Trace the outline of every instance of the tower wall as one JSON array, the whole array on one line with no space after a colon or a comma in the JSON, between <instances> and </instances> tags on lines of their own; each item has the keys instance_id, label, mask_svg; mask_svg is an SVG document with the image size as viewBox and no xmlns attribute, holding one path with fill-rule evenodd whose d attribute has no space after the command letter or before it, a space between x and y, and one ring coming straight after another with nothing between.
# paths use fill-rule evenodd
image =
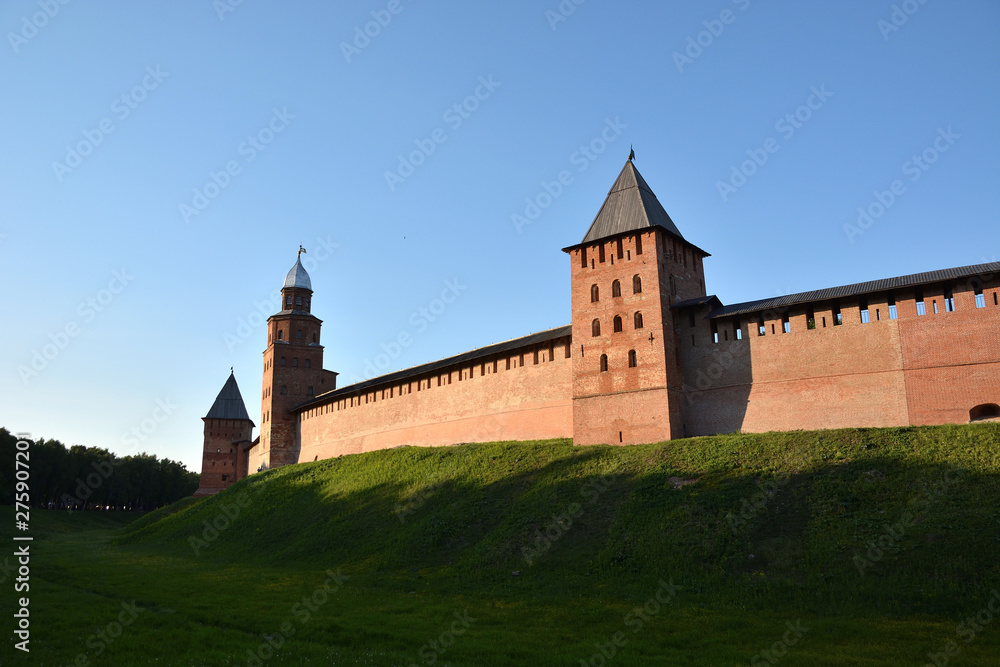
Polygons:
<instances>
[{"instance_id":1,"label":"tower wall","mask_svg":"<svg viewBox=\"0 0 1000 667\"><path fill-rule=\"evenodd\" d=\"M220 419L204 418L204 440L202 466L199 487L194 496L211 495L231 486L238 478L238 462L241 443L250 440L254 425L248 420Z\"/></svg>"},{"instance_id":2,"label":"tower wall","mask_svg":"<svg viewBox=\"0 0 1000 667\"><path fill-rule=\"evenodd\" d=\"M263 355L264 364L260 441L251 453L248 467L252 472L260 468L272 468L296 462L298 458L297 416L292 410L313 397L336 388L336 374L323 370L323 347L320 343L321 321L303 310L275 314L268 321L268 346ZM297 290L282 290L284 299L304 296Z\"/></svg>"},{"instance_id":3,"label":"tower wall","mask_svg":"<svg viewBox=\"0 0 1000 667\"><path fill-rule=\"evenodd\" d=\"M578 444L629 444L661 441L683 436L682 386L675 329L670 303L703 295L702 251L656 227L628 234L621 235L571 249L574 359L573 385L574 441ZM641 292L634 291L636 276L641 282ZM642 314L641 328L636 320L636 312ZM621 331L616 331L616 316L621 322ZM599 335L595 335L594 322L599 322ZM615 280L621 295L615 294ZM607 357L606 369L601 356Z\"/></svg>"}]
</instances>

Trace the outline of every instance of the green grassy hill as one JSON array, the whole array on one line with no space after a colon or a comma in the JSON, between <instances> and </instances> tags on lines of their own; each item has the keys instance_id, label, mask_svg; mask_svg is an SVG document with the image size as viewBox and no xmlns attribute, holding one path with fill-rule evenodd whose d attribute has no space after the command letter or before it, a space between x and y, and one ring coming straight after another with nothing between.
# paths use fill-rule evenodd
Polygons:
<instances>
[{"instance_id":1,"label":"green grassy hill","mask_svg":"<svg viewBox=\"0 0 1000 667\"><path fill-rule=\"evenodd\" d=\"M957 426L731 435L641 446L573 448L568 442L496 443L440 448L401 448L281 468L254 476L209 499L187 499L122 526L120 516L33 511L32 581L33 659L37 664L218 665L308 664L479 667L483 665L797 665L998 664L1000 622L983 622L992 596L1000 587L1000 423ZM13 509L3 508L0 538L11 531Z\"/></svg>"},{"instance_id":2,"label":"green grassy hill","mask_svg":"<svg viewBox=\"0 0 1000 667\"><path fill-rule=\"evenodd\" d=\"M130 527L124 542L154 544L223 561L282 566L335 566L380 585L408 590L431 589L457 593L483 590L535 596L605 588L617 593L647 587L652 578L671 578L701 602L725 602L745 608L780 605L815 611L879 610L886 613L949 612L969 604L1000 577L1000 484L1000 424L943 427L778 433L698 438L647 446L575 448L565 441L482 444L445 448L402 448L293 466L255 476L210 499L185 506L157 521L144 520Z\"/></svg>"}]
</instances>

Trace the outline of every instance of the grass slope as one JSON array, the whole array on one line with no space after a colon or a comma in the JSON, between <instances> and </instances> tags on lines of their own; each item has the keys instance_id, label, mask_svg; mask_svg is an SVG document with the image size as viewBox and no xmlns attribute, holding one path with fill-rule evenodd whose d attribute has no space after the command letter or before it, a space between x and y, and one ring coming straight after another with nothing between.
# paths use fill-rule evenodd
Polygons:
<instances>
[{"instance_id":1,"label":"grass slope","mask_svg":"<svg viewBox=\"0 0 1000 667\"><path fill-rule=\"evenodd\" d=\"M159 664L256 664L248 651L284 664L601 664L772 664L788 651L787 664L923 664L955 639L961 665L994 664L1000 651L1000 623L957 638L960 620L981 610L1000 583L1000 484L1000 424L733 435L628 447L573 447L566 441L478 444L447 448L403 448L292 466L253 476L211 499L184 501L125 527L52 536L48 542L42 586L61 596L98 595L107 602L135 598L149 610L107 651L126 660L165 643L145 630L153 626L185 647ZM55 638L43 649L68 662L77 643ZM791 646L781 646L788 624L808 630Z\"/></svg>"}]
</instances>

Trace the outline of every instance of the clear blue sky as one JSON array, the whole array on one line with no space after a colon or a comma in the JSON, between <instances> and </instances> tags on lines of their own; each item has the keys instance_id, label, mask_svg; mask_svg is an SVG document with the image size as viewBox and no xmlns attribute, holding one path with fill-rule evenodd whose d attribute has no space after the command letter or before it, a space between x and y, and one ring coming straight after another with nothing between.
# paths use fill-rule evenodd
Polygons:
<instances>
[{"instance_id":1,"label":"clear blue sky","mask_svg":"<svg viewBox=\"0 0 1000 667\"><path fill-rule=\"evenodd\" d=\"M559 249L580 241L634 144L636 165L686 238L713 254L705 263L708 289L727 303L997 259L1000 163L1000 5L986 0L810 3L714 0L694 3L571 1L535 2L303 2L227 1L56 3L10 0L0 7L0 81L0 272L4 314L0 426L129 454L144 450L200 468L202 418L233 367L250 414L258 423L264 327L240 327L280 286L300 243L307 247L316 315L325 321L326 367L356 380L370 361L390 371L570 322L569 260ZM460 295L430 322L419 310L433 307L448 281L458 281ZM376 356L403 332L413 339L390 360ZM527 198L543 205L529 225L514 226L512 215L526 216ZM544 187L566 170L571 180L550 200ZM879 215L857 227L859 206Z\"/></svg>"}]
</instances>

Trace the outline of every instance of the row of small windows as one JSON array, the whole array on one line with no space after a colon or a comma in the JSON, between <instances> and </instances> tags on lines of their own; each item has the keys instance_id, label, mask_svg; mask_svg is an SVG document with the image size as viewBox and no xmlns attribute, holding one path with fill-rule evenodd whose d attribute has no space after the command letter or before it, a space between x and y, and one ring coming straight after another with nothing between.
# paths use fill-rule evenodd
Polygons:
<instances>
[{"instance_id":1,"label":"row of small windows","mask_svg":"<svg viewBox=\"0 0 1000 667\"><path fill-rule=\"evenodd\" d=\"M633 368L637 367L637 355L635 350L629 350L628 355L628 367ZM607 354L602 354L600 358L600 372L607 372L609 368L608 358Z\"/></svg>"},{"instance_id":2,"label":"row of small windows","mask_svg":"<svg viewBox=\"0 0 1000 667\"><path fill-rule=\"evenodd\" d=\"M633 288L633 294L637 294L642 292L642 284L641 277L637 274L632 278ZM600 292L598 284L594 284L591 288L591 303L600 301ZM612 297L621 297L621 285L619 280L615 279L612 283Z\"/></svg>"},{"instance_id":3,"label":"row of small windows","mask_svg":"<svg viewBox=\"0 0 1000 667\"><path fill-rule=\"evenodd\" d=\"M616 315L613 320L613 332L623 332L623 320L621 316ZM643 329L643 317L641 312L636 312L633 317L634 329ZM597 337L601 335L601 327L599 319L594 319L592 323L592 337Z\"/></svg>"},{"instance_id":4,"label":"row of small windows","mask_svg":"<svg viewBox=\"0 0 1000 667\"><path fill-rule=\"evenodd\" d=\"M299 328L296 332L296 340L303 340L303 331ZM277 340L284 340L284 331L280 329L277 332ZM312 337L312 342L315 343L317 342L317 334L313 332Z\"/></svg>"},{"instance_id":5,"label":"row of small windows","mask_svg":"<svg viewBox=\"0 0 1000 667\"><path fill-rule=\"evenodd\" d=\"M303 296L295 296L295 306L303 306ZM292 306L292 296L288 295L286 298L286 307L289 308ZM309 306L309 298L306 296L304 304L307 309Z\"/></svg>"},{"instance_id":6,"label":"row of small windows","mask_svg":"<svg viewBox=\"0 0 1000 667\"><path fill-rule=\"evenodd\" d=\"M304 368L311 368L311 359L304 359ZM299 367L299 362L298 358L292 358L292 367ZM286 357L281 357L279 361L279 366L286 366Z\"/></svg>"},{"instance_id":7,"label":"row of small windows","mask_svg":"<svg viewBox=\"0 0 1000 667\"><path fill-rule=\"evenodd\" d=\"M884 314L881 308L871 308L867 298L861 297L858 305L859 317L861 324L871 323L874 316L874 321L893 320L898 319L898 307L893 295L889 295L886 302L886 309ZM939 314L942 308L945 313L956 311L954 293L951 288L945 288L940 306L937 299L930 299L930 306L932 314ZM813 307L806 310L806 329L811 330L828 327L826 316L816 317ZM927 301L924 297L922 289L915 289L915 310L917 316L925 316L927 312ZM982 287L975 287L974 292L975 309L981 309L987 307L987 297ZM835 303L831 310L831 326L842 326L844 321L840 305ZM789 315L786 313L781 316L781 333L788 333L792 331ZM758 316L756 327L758 336L763 336L768 333L766 324L762 316ZM742 340L742 331L738 321L733 321L733 340ZM719 343L720 335L717 322L712 321L713 342ZM694 310L689 312L689 324L692 328L697 325ZM1000 306L1000 296L995 290L992 294L993 306ZM770 334L777 334L776 322L770 325ZM729 340L728 331L722 333L725 340Z\"/></svg>"},{"instance_id":8,"label":"row of small windows","mask_svg":"<svg viewBox=\"0 0 1000 667\"><path fill-rule=\"evenodd\" d=\"M661 242L662 250L662 256L672 260L676 263L680 263L687 268L689 253L692 266L697 265L697 256L694 248L689 248L672 237L668 241L667 234L659 237ZM631 250L625 249L623 243L623 238L612 241L615 245L614 250L611 254L611 262L613 265L616 258L620 260L625 259L631 260ZM581 268L588 269L588 249L583 247L580 251ZM598 261L603 264L606 260L605 243L597 245ZM634 236L636 255L643 255L642 239L641 235ZM595 259L589 258L589 267L593 269L595 265Z\"/></svg>"},{"instance_id":9,"label":"row of small windows","mask_svg":"<svg viewBox=\"0 0 1000 667\"><path fill-rule=\"evenodd\" d=\"M611 257L611 263L614 264L615 257L620 260L625 259L631 259L631 250L625 250L622 239L615 240L615 251ZM606 260L605 244L601 243L597 248L598 252L598 261L603 264ZM641 234L634 237L636 255L643 254ZM587 268L588 264L588 253L587 248L583 248L580 252L581 258L581 268ZM590 258L590 268L594 268L594 260Z\"/></svg>"}]
</instances>

